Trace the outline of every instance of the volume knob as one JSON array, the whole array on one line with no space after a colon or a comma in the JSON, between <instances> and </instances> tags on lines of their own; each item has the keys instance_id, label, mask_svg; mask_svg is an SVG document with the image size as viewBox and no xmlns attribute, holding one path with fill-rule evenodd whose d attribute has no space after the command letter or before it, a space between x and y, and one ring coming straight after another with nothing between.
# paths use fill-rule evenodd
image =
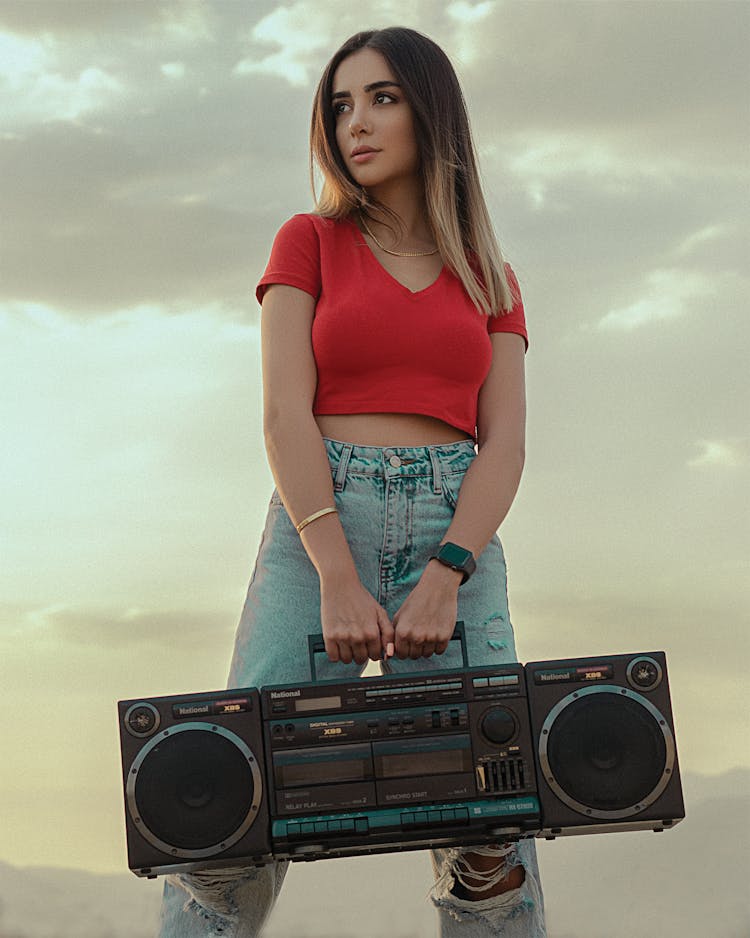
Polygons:
<instances>
[{"instance_id":1,"label":"volume knob","mask_svg":"<svg viewBox=\"0 0 750 938\"><path fill-rule=\"evenodd\" d=\"M494 743L499 744L505 743L512 739L516 731L516 722L512 713L508 710L502 707L490 709L484 716L481 723L481 728L482 732L487 739Z\"/></svg>"}]
</instances>

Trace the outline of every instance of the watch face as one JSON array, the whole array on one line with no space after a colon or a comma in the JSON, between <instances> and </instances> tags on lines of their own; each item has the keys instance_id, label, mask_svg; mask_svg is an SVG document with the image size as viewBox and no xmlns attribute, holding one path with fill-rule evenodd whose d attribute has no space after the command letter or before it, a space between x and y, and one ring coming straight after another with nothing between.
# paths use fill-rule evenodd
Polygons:
<instances>
[{"instance_id":1,"label":"watch face","mask_svg":"<svg viewBox=\"0 0 750 938\"><path fill-rule=\"evenodd\" d=\"M449 542L440 546L439 553L440 558L455 566L462 566L471 556L471 552L467 550Z\"/></svg>"}]
</instances>

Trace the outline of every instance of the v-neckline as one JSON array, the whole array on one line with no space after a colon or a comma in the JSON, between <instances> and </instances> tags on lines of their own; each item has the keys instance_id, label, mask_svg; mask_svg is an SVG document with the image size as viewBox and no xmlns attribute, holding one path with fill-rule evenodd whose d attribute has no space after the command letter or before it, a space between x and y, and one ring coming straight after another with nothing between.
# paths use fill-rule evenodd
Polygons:
<instances>
[{"instance_id":1,"label":"v-neckline","mask_svg":"<svg viewBox=\"0 0 750 938\"><path fill-rule=\"evenodd\" d=\"M372 261L385 276L410 296L415 297L420 296L435 287L442 278L446 269L445 264L443 264L436 278L430 284L419 290L414 291L400 281L389 271L382 264L375 255L364 234L359 228L353 218L349 217L347 220L353 228L356 234L361 237L361 241Z\"/></svg>"}]
</instances>

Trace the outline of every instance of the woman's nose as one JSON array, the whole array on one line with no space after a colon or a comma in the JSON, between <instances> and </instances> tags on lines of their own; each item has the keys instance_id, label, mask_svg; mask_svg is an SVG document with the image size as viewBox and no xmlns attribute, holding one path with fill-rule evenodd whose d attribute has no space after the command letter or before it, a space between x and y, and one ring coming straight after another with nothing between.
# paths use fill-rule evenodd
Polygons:
<instances>
[{"instance_id":1,"label":"woman's nose","mask_svg":"<svg viewBox=\"0 0 750 938\"><path fill-rule=\"evenodd\" d=\"M369 126L365 119L363 112L359 109L355 109L352 113L349 126L350 132L354 137L361 133L365 133L369 132Z\"/></svg>"}]
</instances>

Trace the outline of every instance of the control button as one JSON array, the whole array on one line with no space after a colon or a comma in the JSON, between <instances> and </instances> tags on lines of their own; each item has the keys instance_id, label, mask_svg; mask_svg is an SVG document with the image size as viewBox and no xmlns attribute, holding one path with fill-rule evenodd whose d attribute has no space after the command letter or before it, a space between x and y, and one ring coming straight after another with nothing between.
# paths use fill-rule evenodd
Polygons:
<instances>
[{"instance_id":1,"label":"control button","mask_svg":"<svg viewBox=\"0 0 750 938\"><path fill-rule=\"evenodd\" d=\"M371 728L377 728L380 722L376 719L368 719L367 722L367 726Z\"/></svg>"},{"instance_id":2,"label":"control button","mask_svg":"<svg viewBox=\"0 0 750 938\"><path fill-rule=\"evenodd\" d=\"M401 814L401 823L403 827L412 826L415 824L415 815L410 812Z\"/></svg>"},{"instance_id":3,"label":"control button","mask_svg":"<svg viewBox=\"0 0 750 938\"><path fill-rule=\"evenodd\" d=\"M467 808L456 808L455 811L455 820L459 823L468 823L469 819L469 813Z\"/></svg>"},{"instance_id":4,"label":"control button","mask_svg":"<svg viewBox=\"0 0 750 938\"><path fill-rule=\"evenodd\" d=\"M354 832L355 826L354 819L342 819L340 823L341 823L341 832Z\"/></svg>"},{"instance_id":5,"label":"control button","mask_svg":"<svg viewBox=\"0 0 750 938\"><path fill-rule=\"evenodd\" d=\"M295 823L289 823L287 826L287 835L290 837L299 836L300 832L300 825Z\"/></svg>"},{"instance_id":6,"label":"control button","mask_svg":"<svg viewBox=\"0 0 750 938\"><path fill-rule=\"evenodd\" d=\"M473 685L475 688L480 687L487 687L489 682L488 683L488 678L473 678Z\"/></svg>"},{"instance_id":7,"label":"control button","mask_svg":"<svg viewBox=\"0 0 750 938\"><path fill-rule=\"evenodd\" d=\"M327 821L322 821L320 822L315 822L314 827L316 833L326 833L328 829Z\"/></svg>"},{"instance_id":8,"label":"control button","mask_svg":"<svg viewBox=\"0 0 750 938\"><path fill-rule=\"evenodd\" d=\"M480 791L486 791L487 789L486 771L484 765L476 765L476 770L477 784Z\"/></svg>"},{"instance_id":9,"label":"control button","mask_svg":"<svg viewBox=\"0 0 750 938\"><path fill-rule=\"evenodd\" d=\"M434 810L427 812L427 819L429 824L441 823L442 819L442 812L438 810Z\"/></svg>"},{"instance_id":10,"label":"control button","mask_svg":"<svg viewBox=\"0 0 750 938\"><path fill-rule=\"evenodd\" d=\"M390 465L394 468L399 468L402 463L400 458L395 455L391 455L388 461Z\"/></svg>"},{"instance_id":11,"label":"control button","mask_svg":"<svg viewBox=\"0 0 750 938\"><path fill-rule=\"evenodd\" d=\"M451 726L459 726L459 714L458 710L450 710L450 718Z\"/></svg>"},{"instance_id":12,"label":"control button","mask_svg":"<svg viewBox=\"0 0 750 938\"><path fill-rule=\"evenodd\" d=\"M510 675L505 677L505 685L518 685L519 681L519 675Z\"/></svg>"},{"instance_id":13,"label":"control button","mask_svg":"<svg viewBox=\"0 0 750 938\"><path fill-rule=\"evenodd\" d=\"M293 724L287 724L286 723L285 728L286 733L291 734L293 734L295 729Z\"/></svg>"},{"instance_id":14,"label":"control button","mask_svg":"<svg viewBox=\"0 0 750 938\"><path fill-rule=\"evenodd\" d=\"M432 728L440 728L441 724L440 712L433 710L432 713Z\"/></svg>"},{"instance_id":15,"label":"control button","mask_svg":"<svg viewBox=\"0 0 750 938\"><path fill-rule=\"evenodd\" d=\"M307 834L311 834L315 832L315 824L311 822L301 823L301 834L303 835Z\"/></svg>"},{"instance_id":16,"label":"control button","mask_svg":"<svg viewBox=\"0 0 750 938\"><path fill-rule=\"evenodd\" d=\"M355 829L357 833L367 833L369 830L369 824L367 818L356 818L355 821Z\"/></svg>"},{"instance_id":17,"label":"control button","mask_svg":"<svg viewBox=\"0 0 750 938\"><path fill-rule=\"evenodd\" d=\"M328 822L328 830L331 832L341 832L341 821L337 820L333 820Z\"/></svg>"},{"instance_id":18,"label":"control button","mask_svg":"<svg viewBox=\"0 0 750 938\"><path fill-rule=\"evenodd\" d=\"M455 819L455 810L443 810L441 813L441 817L443 822L453 822Z\"/></svg>"},{"instance_id":19,"label":"control button","mask_svg":"<svg viewBox=\"0 0 750 938\"><path fill-rule=\"evenodd\" d=\"M283 731L281 726L277 724L278 725L274 725L273 729L273 733L276 737L277 736L281 735Z\"/></svg>"},{"instance_id":20,"label":"control button","mask_svg":"<svg viewBox=\"0 0 750 938\"><path fill-rule=\"evenodd\" d=\"M482 719L481 728L482 732L487 739L494 743L499 744L506 743L515 735L516 729L516 722L512 713L503 707L496 707L487 712Z\"/></svg>"}]
</instances>

